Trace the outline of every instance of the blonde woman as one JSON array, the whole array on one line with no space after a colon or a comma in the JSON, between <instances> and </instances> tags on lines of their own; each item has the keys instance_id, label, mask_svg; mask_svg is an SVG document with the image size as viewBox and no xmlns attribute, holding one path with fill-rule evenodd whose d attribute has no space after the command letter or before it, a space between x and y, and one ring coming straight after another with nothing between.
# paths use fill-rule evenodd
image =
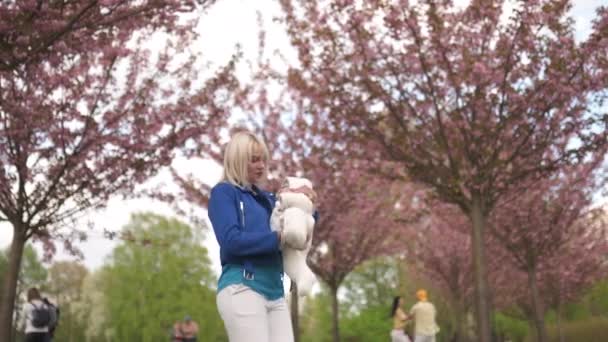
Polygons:
<instances>
[{"instance_id":1,"label":"blonde woman","mask_svg":"<svg viewBox=\"0 0 608 342\"><path fill-rule=\"evenodd\" d=\"M421 289L416 292L416 297L418 298L418 302L411 308L410 313L414 320L415 324L415 338L414 342L436 342L436 335L440 329L436 322L436 310L433 304L428 299L428 295L427 290Z\"/></svg>"},{"instance_id":2,"label":"blonde woman","mask_svg":"<svg viewBox=\"0 0 608 342\"><path fill-rule=\"evenodd\" d=\"M258 185L266 176L269 153L264 141L252 133L241 131L233 136L227 145L224 154L224 171L223 180L212 189L208 209L208 214L219 245L222 270L218 283L217 306L231 342L255 341L260 342L290 342L294 340L292 326L283 288L283 269L280 248L284 243L292 246L293 236L279 232L272 231L270 227L270 217L276 201L274 194L262 190ZM290 190L307 194L314 203L316 195L312 190L304 187Z\"/></svg>"}]
</instances>

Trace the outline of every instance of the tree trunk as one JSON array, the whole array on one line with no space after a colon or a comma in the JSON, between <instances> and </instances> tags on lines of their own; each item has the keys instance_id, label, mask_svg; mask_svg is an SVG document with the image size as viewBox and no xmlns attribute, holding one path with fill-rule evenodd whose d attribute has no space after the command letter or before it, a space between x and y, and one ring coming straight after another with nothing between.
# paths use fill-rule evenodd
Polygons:
<instances>
[{"instance_id":1,"label":"tree trunk","mask_svg":"<svg viewBox=\"0 0 608 342\"><path fill-rule=\"evenodd\" d=\"M535 325L537 338L537 342L546 342L547 338L544 320L544 310L543 310L539 295L536 269L530 269L528 272L528 280L532 299L533 309L533 320Z\"/></svg>"},{"instance_id":2,"label":"tree trunk","mask_svg":"<svg viewBox=\"0 0 608 342\"><path fill-rule=\"evenodd\" d=\"M565 342L565 337L563 333L562 320L562 304L561 293L558 293L557 315L557 325L559 337L559 341L561 342Z\"/></svg>"},{"instance_id":3,"label":"tree trunk","mask_svg":"<svg viewBox=\"0 0 608 342\"><path fill-rule=\"evenodd\" d=\"M73 319L71 311L70 313L69 311L68 329L69 338L69 342L74 342L73 340L73 336L72 321Z\"/></svg>"},{"instance_id":4,"label":"tree trunk","mask_svg":"<svg viewBox=\"0 0 608 342\"><path fill-rule=\"evenodd\" d=\"M295 282L291 281L291 287L290 291L291 301L291 315L292 323L294 338L294 342L300 342L299 333L300 329L299 328L299 310L297 287Z\"/></svg>"},{"instance_id":5,"label":"tree trunk","mask_svg":"<svg viewBox=\"0 0 608 342\"><path fill-rule=\"evenodd\" d=\"M14 309L17 284L25 242L26 242L25 231L21 225L13 225L13 237L8 258L8 265L3 284L0 307L0 341L10 341L11 339L13 313Z\"/></svg>"},{"instance_id":6,"label":"tree trunk","mask_svg":"<svg viewBox=\"0 0 608 342\"><path fill-rule=\"evenodd\" d=\"M488 290L485 253L484 234L486 222L485 214L482 205L482 198L479 194L473 196L472 206L470 214L472 223L472 242L475 288L475 301L477 324L477 341L482 342L491 342L490 311L488 296Z\"/></svg>"},{"instance_id":7,"label":"tree trunk","mask_svg":"<svg viewBox=\"0 0 608 342\"><path fill-rule=\"evenodd\" d=\"M463 302L464 298L459 298L461 299L457 299L458 304L457 305L458 308L456 312L457 318L456 316L456 321L455 342L463 342L466 340L465 337L466 311L465 306Z\"/></svg>"},{"instance_id":8,"label":"tree trunk","mask_svg":"<svg viewBox=\"0 0 608 342\"><path fill-rule=\"evenodd\" d=\"M337 293L338 291L338 286L330 286L332 301L332 326L333 342L340 342L339 323L339 309Z\"/></svg>"},{"instance_id":9,"label":"tree trunk","mask_svg":"<svg viewBox=\"0 0 608 342\"><path fill-rule=\"evenodd\" d=\"M13 311L14 311L13 318L13 323L12 321L13 326L11 334L12 338L10 341L17 341L17 335L19 327L18 325L20 321L21 317L20 317L22 309L22 305L20 305L19 300L15 300L14 308ZM18 285L17 288L16 294L22 293L21 292ZM18 283L19 281L19 276L18 278Z\"/></svg>"}]
</instances>

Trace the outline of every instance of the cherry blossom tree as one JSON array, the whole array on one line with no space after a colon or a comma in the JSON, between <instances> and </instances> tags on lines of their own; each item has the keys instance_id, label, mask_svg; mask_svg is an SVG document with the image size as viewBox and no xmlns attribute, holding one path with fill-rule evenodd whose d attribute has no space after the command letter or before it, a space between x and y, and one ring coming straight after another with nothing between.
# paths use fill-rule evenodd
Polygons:
<instances>
[{"instance_id":1,"label":"cherry blossom tree","mask_svg":"<svg viewBox=\"0 0 608 342\"><path fill-rule=\"evenodd\" d=\"M465 319L472 306L473 285L470 238L467 230L470 224L464 216L454 208L445 205L441 206L436 205L432 213L422 219L418 228L415 241L410 247L412 251L411 256L407 259L417 272L424 275L450 299L455 318L455 341L463 339ZM435 210L443 206L441 211Z\"/></svg>"},{"instance_id":2,"label":"cherry blossom tree","mask_svg":"<svg viewBox=\"0 0 608 342\"><path fill-rule=\"evenodd\" d=\"M557 293L559 299L570 290L572 285L580 289L586 283L601 276L606 271L602 260L608 248L606 229L592 229L591 221L584 216L595 216L589 212L593 194L597 190L596 179L593 174L594 167L602 162L603 154L598 160L573 167L551 178L537 182L525 192L512 197L506 196L499 202L496 209L491 216L491 232L508 252L516 268L527 275L527 283L530 297L531 319L536 329L537 340L543 342L547 340L544 318L547 304L541 293ZM554 291L540 291L543 284L549 287L556 287ZM591 269L596 272L582 272ZM580 272L575 271L580 267Z\"/></svg>"},{"instance_id":3,"label":"cherry blossom tree","mask_svg":"<svg viewBox=\"0 0 608 342\"><path fill-rule=\"evenodd\" d=\"M427 278L446 295L453 310L452 318L456 324L453 339L457 341L466 340L466 318L473 308L473 296L474 290L473 267L471 256L470 220L455 206L431 199L426 201L424 210L427 214L416 224L416 237L410 245L408 250L409 256L407 260L415 269ZM488 260L489 270L488 275L491 292L491 304L494 309L498 309L510 306L520 298L521 286L525 285L524 278L519 270L513 267L511 263L505 261L507 255L502 247L493 236L489 235L486 239L485 244L488 251Z\"/></svg>"},{"instance_id":4,"label":"cherry blossom tree","mask_svg":"<svg viewBox=\"0 0 608 342\"><path fill-rule=\"evenodd\" d=\"M605 209L595 208L574 224L580 226L573 230L583 233L578 235L572 234L570 240L551 259L547 261L540 273L540 287L541 301L551 308L555 309L557 314L557 324L561 342L564 340L561 323L563 312L563 306L570 301L575 300L598 280L605 279L607 272L605 257L608 253L606 236L608 224Z\"/></svg>"},{"instance_id":5,"label":"cherry blossom tree","mask_svg":"<svg viewBox=\"0 0 608 342\"><path fill-rule=\"evenodd\" d=\"M68 250L74 251L71 241L86 238L71 229L79 215L87 210L102 207L112 195L131 195L137 185L157 174L161 167L170 165L176 149L191 141L216 142L218 129L227 119L223 107L236 83L231 62L204 80L201 75L201 55L189 48L197 37L195 29L200 13L209 2L181 1L107 1L9 1L0 3L0 145L0 221L9 222L13 232L7 275L4 279L0 309L0 340L8 342L15 296L15 288L25 242L30 239L41 240L49 254L54 251L54 242L61 241Z\"/></svg>"},{"instance_id":6,"label":"cherry blossom tree","mask_svg":"<svg viewBox=\"0 0 608 342\"><path fill-rule=\"evenodd\" d=\"M375 175L367 174L364 165L358 166L354 163L346 163L336 170L317 172L313 171L314 179L319 197L320 218L315 227L315 235L313 239L313 248L308 262L312 269L331 291L333 320L333 341L340 341L338 311L339 313L338 291L345 278L359 265L374 257L385 255L393 255L403 252L410 236L408 221L416 220L410 208L412 191L407 191L405 187L398 188Z\"/></svg>"},{"instance_id":7,"label":"cherry blossom tree","mask_svg":"<svg viewBox=\"0 0 608 342\"><path fill-rule=\"evenodd\" d=\"M135 3L125 0L57 1L41 1L28 0L24 1L5 1L0 6L0 20L3 24L0 28L0 71L5 72L17 69L27 64L34 64L62 58L67 55L76 55L87 51L91 43L89 38L94 37L101 40L120 37L120 41L130 37L132 29L142 26L141 19L146 20L145 25L160 27L173 20L177 12L188 12L196 7L203 9L212 4L215 0L179 1L164 0L158 1L143 1ZM110 35L100 34L107 30L116 31Z\"/></svg>"},{"instance_id":8,"label":"cherry blossom tree","mask_svg":"<svg viewBox=\"0 0 608 342\"><path fill-rule=\"evenodd\" d=\"M602 102L606 97L608 78L608 9L599 7L590 37L580 43L575 40L573 22L567 15L572 3L567 0L516 1L512 9L506 10L506 1L472 0L464 6L456 6L453 1L426 0L414 2L404 0L368 1L333 0L282 0L285 24L292 43L298 53L298 63L289 69L287 79L295 97L304 98L310 113L326 117L326 125L334 127L347 149L356 145L361 155L382 153L384 159L398 163L410 180L430 186L442 200L457 205L471 222L472 252L474 258L475 300L478 341L490 342L490 314L486 254L484 246L488 218L497 201L506 193L520 187L522 179L540 179L564 166L579 163L588 154L606 143L607 114Z\"/></svg>"}]
</instances>

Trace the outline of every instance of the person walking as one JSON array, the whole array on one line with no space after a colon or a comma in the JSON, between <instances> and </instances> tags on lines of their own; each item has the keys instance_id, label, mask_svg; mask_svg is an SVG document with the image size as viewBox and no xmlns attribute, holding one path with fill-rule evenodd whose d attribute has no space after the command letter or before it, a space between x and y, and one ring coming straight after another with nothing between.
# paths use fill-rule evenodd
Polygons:
<instances>
[{"instance_id":1,"label":"person walking","mask_svg":"<svg viewBox=\"0 0 608 342\"><path fill-rule=\"evenodd\" d=\"M282 245L287 244L295 248L302 249L306 246L295 246L297 237L281 231L272 231L270 225L270 217L276 201L275 195L260 188L259 184L266 176L269 157L269 152L263 140L251 132L241 131L232 136L225 148L223 166L223 180L212 188L208 208L208 215L220 248L220 257L222 271L218 281L217 306L230 342L294 342L292 324L283 286L283 268L281 252ZM305 187L288 190L305 193L315 203L316 193Z\"/></svg>"},{"instance_id":2,"label":"person walking","mask_svg":"<svg viewBox=\"0 0 608 342\"><path fill-rule=\"evenodd\" d=\"M439 332L439 328L436 322L436 310L433 304L428 301L428 295L426 290L421 289L416 292L416 295L419 301L410 309L410 315L413 319L415 323L415 328L414 330L415 338L414 342L435 342L435 335Z\"/></svg>"},{"instance_id":3,"label":"person walking","mask_svg":"<svg viewBox=\"0 0 608 342\"><path fill-rule=\"evenodd\" d=\"M197 336L199 332L199 328L197 323L188 315L186 315L182 324L181 325L182 340L185 342L196 342L197 340Z\"/></svg>"},{"instance_id":4,"label":"person walking","mask_svg":"<svg viewBox=\"0 0 608 342\"><path fill-rule=\"evenodd\" d=\"M53 341L56 328L57 328L60 316L60 310L58 306L52 303L49 299L45 297L42 300L48 308L50 316L50 321L48 325L48 335L49 333L48 341L51 342Z\"/></svg>"},{"instance_id":5,"label":"person walking","mask_svg":"<svg viewBox=\"0 0 608 342\"><path fill-rule=\"evenodd\" d=\"M183 342L183 335L181 327L182 325L180 321L175 321L175 322L172 327L171 332L171 342Z\"/></svg>"},{"instance_id":6,"label":"person walking","mask_svg":"<svg viewBox=\"0 0 608 342\"><path fill-rule=\"evenodd\" d=\"M24 307L25 329L25 342L50 342L49 327L51 320L49 309L43 301L37 288L30 288L27 292L27 302Z\"/></svg>"},{"instance_id":7,"label":"person walking","mask_svg":"<svg viewBox=\"0 0 608 342\"><path fill-rule=\"evenodd\" d=\"M404 329L409 318L407 314L402 310L403 304L403 297L399 296L394 297L391 312L391 316L393 320L393 328L391 331L391 342L410 342L409 337L405 333Z\"/></svg>"}]
</instances>

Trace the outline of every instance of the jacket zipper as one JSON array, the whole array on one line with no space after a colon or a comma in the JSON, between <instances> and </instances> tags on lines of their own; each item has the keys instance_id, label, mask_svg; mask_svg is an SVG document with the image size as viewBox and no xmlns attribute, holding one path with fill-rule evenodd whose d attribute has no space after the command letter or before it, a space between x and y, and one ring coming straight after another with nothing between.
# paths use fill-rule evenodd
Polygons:
<instances>
[{"instance_id":1,"label":"jacket zipper","mask_svg":"<svg viewBox=\"0 0 608 342\"><path fill-rule=\"evenodd\" d=\"M245 228L245 218L244 209L244 205L242 201L240 201L241 218L242 223L242 227Z\"/></svg>"}]
</instances>

